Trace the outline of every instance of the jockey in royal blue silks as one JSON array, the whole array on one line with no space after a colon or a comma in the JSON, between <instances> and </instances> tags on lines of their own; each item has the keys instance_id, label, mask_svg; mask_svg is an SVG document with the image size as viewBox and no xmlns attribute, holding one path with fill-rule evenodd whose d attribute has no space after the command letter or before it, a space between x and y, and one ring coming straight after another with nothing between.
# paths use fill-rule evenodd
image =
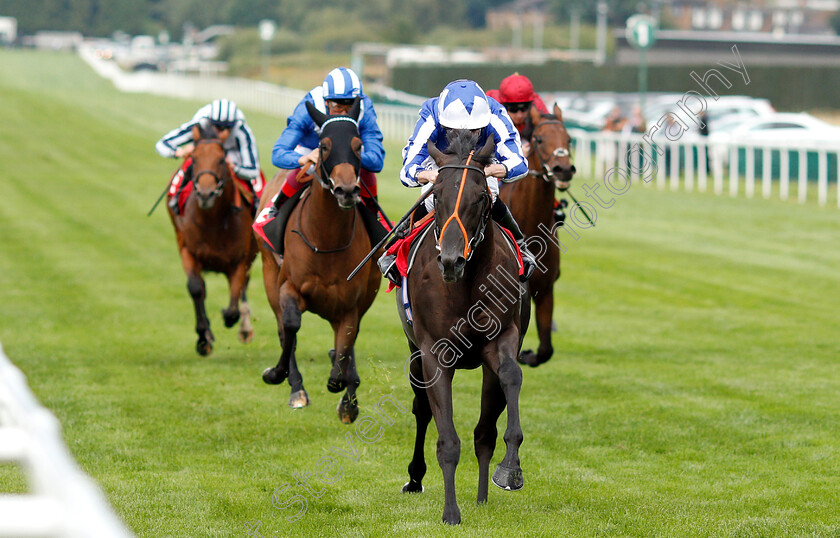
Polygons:
<instances>
[{"instance_id":1,"label":"jockey in royal blue silks","mask_svg":"<svg viewBox=\"0 0 840 538\"><path fill-rule=\"evenodd\" d=\"M382 170L384 162L383 136L378 126L376 113L371 99L363 93L360 79L352 69L341 67L331 70L321 85L312 89L296 107L292 115L287 118L287 126L275 143L272 153L272 163L278 168L292 170L287 176L281 189L271 204L264 209L256 220L254 227L258 234L263 235L266 226L275 218L281 205L299 191L302 185L298 180L301 171L305 172L317 162L320 130L309 115L305 103L310 101L320 112L331 115L347 114L356 97L361 97L361 110L358 120L359 134L362 142L360 180L363 185L361 194L366 206L376 215L377 209L371 198L377 198L376 173Z\"/></svg>"},{"instance_id":2,"label":"jockey in royal blue silks","mask_svg":"<svg viewBox=\"0 0 840 538\"><path fill-rule=\"evenodd\" d=\"M400 180L408 187L424 186L424 191L431 189L437 175L437 165L427 152L427 142L431 141L443 152L448 147L447 129L465 129L481 131L477 146L481 148L490 136L496 142L494 162L485 167L486 180L493 199L492 215L494 220L512 232L520 248L524 264L523 279L529 278L533 272L534 259L525 246L523 234L504 202L498 198L498 180L513 182L528 174L528 163L523 155L519 134L504 107L495 100L487 97L479 85L471 80L457 80L448 84L438 97L427 100L421 107L417 124L403 151L403 166L400 173ZM383 256L379 262L380 268L389 279L399 284L399 275L394 274L395 266L391 256ZM431 211L434 205L433 196L429 196L425 202L425 211Z\"/></svg>"},{"instance_id":3,"label":"jockey in royal blue silks","mask_svg":"<svg viewBox=\"0 0 840 538\"><path fill-rule=\"evenodd\" d=\"M235 175L247 181L251 186L257 201L262 193L265 183L259 165L258 150L253 133L246 123L245 116L232 100L225 99L217 99L199 109L191 120L163 136L156 144L155 149L164 158L186 158L181 170L176 175L170 188L170 206L177 212L178 195L191 181L191 155L193 148L193 127L197 125L206 128L212 125L218 133L227 130L231 131L222 145L229 163Z\"/></svg>"}]
</instances>

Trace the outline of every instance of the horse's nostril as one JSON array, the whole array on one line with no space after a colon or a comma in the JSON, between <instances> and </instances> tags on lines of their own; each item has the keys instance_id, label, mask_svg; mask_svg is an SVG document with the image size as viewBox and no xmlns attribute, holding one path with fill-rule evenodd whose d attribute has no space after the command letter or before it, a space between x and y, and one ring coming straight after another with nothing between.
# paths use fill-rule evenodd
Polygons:
<instances>
[{"instance_id":1,"label":"horse's nostril","mask_svg":"<svg viewBox=\"0 0 840 538\"><path fill-rule=\"evenodd\" d=\"M466 259L462 256L458 256L454 264L454 267L459 270L465 267L466 263Z\"/></svg>"}]
</instances>

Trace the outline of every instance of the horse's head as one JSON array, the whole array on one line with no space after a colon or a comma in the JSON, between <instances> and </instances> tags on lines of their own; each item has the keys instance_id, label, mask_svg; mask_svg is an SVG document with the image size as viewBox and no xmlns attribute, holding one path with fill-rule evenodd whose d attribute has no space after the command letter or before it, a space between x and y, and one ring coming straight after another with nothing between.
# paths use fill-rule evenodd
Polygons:
<instances>
[{"instance_id":1,"label":"horse's head","mask_svg":"<svg viewBox=\"0 0 840 538\"><path fill-rule=\"evenodd\" d=\"M359 176L361 160L361 140L357 122L361 108L361 100L357 96L347 115L328 115L320 112L308 100L306 104L307 110L315 123L321 128L319 151L320 156L316 174L322 185L334 195L340 207L344 209L354 208L361 199L360 195Z\"/></svg>"},{"instance_id":2,"label":"horse's head","mask_svg":"<svg viewBox=\"0 0 840 538\"><path fill-rule=\"evenodd\" d=\"M490 215L491 196L487 186L484 168L492 156L495 146L494 138L490 136L484 146L476 153L474 149L479 136L468 130L453 130L449 138L449 147L445 153L441 152L430 142L427 146L428 152L440 168L434 187L435 205L435 232L439 251L438 262L444 282L454 282L461 278L475 247L483 240L485 228Z\"/></svg>"},{"instance_id":3,"label":"horse's head","mask_svg":"<svg viewBox=\"0 0 840 538\"><path fill-rule=\"evenodd\" d=\"M226 183L230 177L230 169L225 160L226 152L222 146L229 135L230 131L226 130L217 133L212 126L202 127L197 123L193 128L193 137L195 145L192 155L192 179L199 209L209 209L213 207L217 199L223 191Z\"/></svg>"},{"instance_id":4,"label":"horse's head","mask_svg":"<svg viewBox=\"0 0 840 538\"><path fill-rule=\"evenodd\" d=\"M576 170L571 160L570 145L571 138L567 131L563 122L561 109L555 104L553 114L545 115L540 114L535 107L531 107L530 114L534 126L531 137L532 143L532 151L536 158L539 168L538 172L545 181L553 182L559 190L564 191L568 188Z\"/></svg>"}]
</instances>

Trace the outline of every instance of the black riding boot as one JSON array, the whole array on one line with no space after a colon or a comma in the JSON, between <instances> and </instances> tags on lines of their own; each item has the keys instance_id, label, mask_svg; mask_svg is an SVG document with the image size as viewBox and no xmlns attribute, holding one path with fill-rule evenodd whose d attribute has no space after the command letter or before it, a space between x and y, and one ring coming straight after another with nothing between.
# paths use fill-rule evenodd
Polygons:
<instances>
[{"instance_id":1,"label":"black riding boot","mask_svg":"<svg viewBox=\"0 0 840 538\"><path fill-rule=\"evenodd\" d=\"M533 273L535 265L535 260L533 256L529 251L525 242L525 237L505 203L498 197L493 206L491 213L494 221L500 224L511 232L520 250L523 262L523 274L520 278L521 281L527 281Z\"/></svg>"},{"instance_id":2,"label":"black riding boot","mask_svg":"<svg viewBox=\"0 0 840 538\"><path fill-rule=\"evenodd\" d=\"M273 209L278 212L280 208L284 202L291 198L288 196L281 190L277 195L273 203Z\"/></svg>"},{"instance_id":3,"label":"black riding boot","mask_svg":"<svg viewBox=\"0 0 840 538\"><path fill-rule=\"evenodd\" d=\"M561 199L556 207L554 208L553 213L555 223L559 226L563 226L566 218L565 208L569 207L566 199Z\"/></svg>"}]
</instances>

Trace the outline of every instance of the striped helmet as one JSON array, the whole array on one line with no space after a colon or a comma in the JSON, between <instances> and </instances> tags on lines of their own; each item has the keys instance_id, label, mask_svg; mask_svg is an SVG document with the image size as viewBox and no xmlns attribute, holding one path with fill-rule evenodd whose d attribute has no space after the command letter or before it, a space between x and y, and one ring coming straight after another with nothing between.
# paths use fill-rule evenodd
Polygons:
<instances>
[{"instance_id":1,"label":"striped helmet","mask_svg":"<svg viewBox=\"0 0 840 538\"><path fill-rule=\"evenodd\" d=\"M477 129L486 127L490 122L492 115L487 97L479 85L473 81L461 79L449 83L441 93L438 99L437 108L440 125L447 128L458 129Z\"/></svg>"},{"instance_id":2,"label":"striped helmet","mask_svg":"<svg viewBox=\"0 0 840 538\"><path fill-rule=\"evenodd\" d=\"M211 109L209 117L213 125L221 127L231 127L237 122L238 109L235 103L227 99L216 99L211 104Z\"/></svg>"},{"instance_id":3,"label":"striped helmet","mask_svg":"<svg viewBox=\"0 0 840 538\"><path fill-rule=\"evenodd\" d=\"M362 94L362 85L358 76L353 70L343 67L338 67L329 72L322 85L323 91L323 97L325 100L346 99L352 99Z\"/></svg>"}]
</instances>

